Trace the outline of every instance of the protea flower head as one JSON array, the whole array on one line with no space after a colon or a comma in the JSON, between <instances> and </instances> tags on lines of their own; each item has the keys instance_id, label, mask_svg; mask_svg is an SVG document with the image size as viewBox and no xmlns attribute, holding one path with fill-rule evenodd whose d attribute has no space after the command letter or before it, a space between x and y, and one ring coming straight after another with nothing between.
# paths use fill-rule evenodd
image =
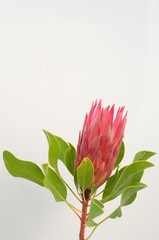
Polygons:
<instances>
[{"instance_id":1,"label":"protea flower head","mask_svg":"<svg viewBox=\"0 0 159 240\"><path fill-rule=\"evenodd\" d=\"M75 163L75 168L77 168L85 157L89 158L92 162L94 167L94 177L90 187L95 184L97 188L103 184L110 176L117 158L120 150L120 146L123 138L126 121L127 112L123 118L123 113L124 107L119 108L117 112L115 119L114 116L114 104L110 109L109 105L107 108L103 108L101 104L101 99L98 103L97 100L92 104L89 114L86 115L83 127L82 132L79 133L79 138L77 148L77 153Z\"/></svg>"}]
</instances>

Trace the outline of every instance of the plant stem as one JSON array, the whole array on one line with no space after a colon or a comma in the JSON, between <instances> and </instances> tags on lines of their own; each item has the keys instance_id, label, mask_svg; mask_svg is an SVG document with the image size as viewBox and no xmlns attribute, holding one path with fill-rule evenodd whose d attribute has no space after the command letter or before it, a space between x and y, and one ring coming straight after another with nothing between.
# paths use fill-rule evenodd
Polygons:
<instances>
[{"instance_id":1,"label":"plant stem","mask_svg":"<svg viewBox=\"0 0 159 240\"><path fill-rule=\"evenodd\" d=\"M63 183L66 185L71 192L77 199L81 204L82 202L74 192L65 181L61 176L58 170L57 172L58 174Z\"/></svg>"},{"instance_id":2,"label":"plant stem","mask_svg":"<svg viewBox=\"0 0 159 240\"><path fill-rule=\"evenodd\" d=\"M79 240L84 240L85 238L84 239L86 225L87 223L87 210L89 199L84 199L86 200L83 200L82 204L82 208L81 221L80 232L79 236Z\"/></svg>"},{"instance_id":3,"label":"plant stem","mask_svg":"<svg viewBox=\"0 0 159 240\"><path fill-rule=\"evenodd\" d=\"M69 186L64 180L63 180L65 184L69 189L74 196L75 196L80 203L82 203L82 202L78 197Z\"/></svg>"}]
</instances>

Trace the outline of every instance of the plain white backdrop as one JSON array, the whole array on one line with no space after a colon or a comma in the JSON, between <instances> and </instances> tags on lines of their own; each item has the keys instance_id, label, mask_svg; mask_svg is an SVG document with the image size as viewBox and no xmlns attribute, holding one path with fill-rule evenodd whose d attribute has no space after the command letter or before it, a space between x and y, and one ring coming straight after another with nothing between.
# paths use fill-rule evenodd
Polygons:
<instances>
[{"instance_id":1,"label":"plain white backdrop","mask_svg":"<svg viewBox=\"0 0 159 240\"><path fill-rule=\"evenodd\" d=\"M47 161L48 144L42 129L45 129L61 137L75 146L77 145L78 133L82 126L85 114L89 109L93 100L98 99L103 99L103 106L111 105L115 103L116 107L123 106L128 110L128 119L125 134L126 153L123 163L129 164L137 151L144 150L159 152L159 75L158 71L159 65L159 0L115 0L111 1L105 0L72 1L36 0L21 1L1 0L0 5L0 149L1 155L0 160L0 240L73 240L78 239L79 225L78 219L64 203L56 203L50 192L40 186L26 180L12 177L5 168L2 157L3 150L9 150L20 159L33 161L40 166ZM148 188L139 192L136 201L130 206L123 208L123 217L116 220L108 220L96 230L92 239L110 240L121 239L159 240L158 222L159 210L159 158L157 154L152 160L156 166L146 171L142 181L148 185ZM72 185L72 179L61 165L66 180ZM111 206L105 207L106 213L117 205L115 201ZM74 198L69 195L71 201L76 202Z\"/></svg>"}]
</instances>

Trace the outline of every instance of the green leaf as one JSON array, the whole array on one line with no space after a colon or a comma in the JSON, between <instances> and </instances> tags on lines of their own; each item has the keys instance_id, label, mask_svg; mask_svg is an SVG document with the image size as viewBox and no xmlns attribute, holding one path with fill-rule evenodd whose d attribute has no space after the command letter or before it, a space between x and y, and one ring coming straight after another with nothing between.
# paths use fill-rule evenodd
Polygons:
<instances>
[{"instance_id":1,"label":"green leaf","mask_svg":"<svg viewBox=\"0 0 159 240\"><path fill-rule=\"evenodd\" d=\"M62 201L66 201L65 200L67 196L67 190L65 185L60 178L56 172L52 169L48 167L46 175L44 181L44 186L50 190L52 191L50 192L52 192L54 196L56 201L58 202Z\"/></svg>"},{"instance_id":2,"label":"green leaf","mask_svg":"<svg viewBox=\"0 0 159 240\"><path fill-rule=\"evenodd\" d=\"M78 193L78 184L77 175L77 171L76 169L74 176L74 183L77 191Z\"/></svg>"},{"instance_id":3,"label":"green leaf","mask_svg":"<svg viewBox=\"0 0 159 240\"><path fill-rule=\"evenodd\" d=\"M92 199L91 202L90 210L89 219L93 219L99 216L104 213L103 209L104 207L103 203L100 201L96 199Z\"/></svg>"},{"instance_id":4,"label":"green leaf","mask_svg":"<svg viewBox=\"0 0 159 240\"><path fill-rule=\"evenodd\" d=\"M97 225L98 224L94 222L93 219L89 219L87 223L87 227L93 227Z\"/></svg>"},{"instance_id":5,"label":"green leaf","mask_svg":"<svg viewBox=\"0 0 159 240\"><path fill-rule=\"evenodd\" d=\"M54 135L58 143L60 148L59 155L60 156L58 156L61 161L64 162L64 159L65 153L68 147L69 147L67 143L61 138L55 135Z\"/></svg>"},{"instance_id":6,"label":"green leaf","mask_svg":"<svg viewBox=\"0 0 159 240\"><path fill-rule=\"evenodd\" d=\"M90 159L88 158L84 158L81 163L79 167L77 169L77 177L78 183L82 189L83 191L83 192L88 188L91 183L93 179L94 173L94 168L92 163Z\"/></svg>"},{"instance_id":7,"label":"green leaf","mask_svg":"<svg viewBox=\"0 0 159 240\"><path fill-rule=\"evenodd\" d=\"M110 218L115 219L117 217L121 217L122 215L121 207L129 205L134 201L137 195L137 192L140 190L145 189L143 188L148 187L144 184L140 183L141 184L138 184L134 186L130 186L125 189L122 193L121 198L120 205L113 213L109 215L107 219Z\"/></svg>"},{"instance_id":8,"label":"green leaf","mask_svg":"<svg viewBox=\"0 0 159 240\"><path fill-rule=\"evenodd\" d=\"M91 196L96 192L97 188L95 184L94 183L91 187L91 192L90 196Z\"/></svg>"},{"instance_id":9,"label":"green leaf","mask_svg":"<svg viewBox=\"0 0 159 240\"><path fill-rule=\"evenodd\" d=\"M130 186L131 185L135 185L140 182L141 179L144 173L144 170L143 170L141 171L140 171L134 174L132 178Z\"/></svg>"},{"instance_id":10,"label":"green leaf","mask_svg":"<svg viewBox=\"0 0 159 240\"><path fill-rule=\"evenodd\" d=\"M123 140L120 147L120 151L116 161L114 165L114 168L116 168L121 162L123 158L125 153L125 148Z\"/></svg>"},{"instance_id":11,"label":"green leaf","mask_svg":"<svg viewBox=\"0 0 159 240\"><path fill-rule=\"evenodd\" d=\"M8 171L11 175L15 177L19 177L27 179L36 183L42 186L44 186L43 182L44 180L44 175L42 171L35 163L27 161L20 160L13 155L13 154L8 151L4 151L3 153L3 157L5 165Z\"/></svg>"},{"instance_id":12,"label":"green leaf","mask_svg":"<svg viewBox=\"0 0 159 240\"><path fill-rule=\"evenodd\" d=\"M129 182L131 177L135 174L135 173L150 167L155 166L151 163L146 161L141 160L143 161L137 161L131 164L125 168L118 180L114 188L114 192L117 189L122 188L126 185L127 187L127 182Z\"/></svg>"},{"instance_id":13,"label":"green leaf","mask_svg":"<svg viewBox=\"0 0 159 240\"><path fill-rule=\"evenodd\" d=\"M92 199L91 202L90 211L89 218L87 224L88 227L92 227L96 225L98 225L92 220L95 218L99 216L104 213L103 209L104 207L103 203L100 203L102 202L96 199Z\"/></svg>"},{"instance_id":14,"label":"green leaf","mask_svg":"<svg viewBox=\"0 0 159 240\"><path fill-rule=\"evenodd\" d=\"M74 147L70 144L69 145L69 146L66 151L65 154L64 158L64 162L66 166L70 173L74 176L75 172L75 165L76 151Z\"/></svg>"},{"instance_id":15,"label":"green leaf","mask_svg":"<svg viewBox=\"0 0 159 240\"><path fill-rule=\"evenodd\" d=\"M121 217L122 215L121 207L119 206L112 214L111 213L107 219L110 218L115 219L117 217Z\"/></svg>"},{"instance_id":16,"label":"green leaf","mask_svg":"<svg viewBox=\"0 0 159 240\"><path fill-rule=\"evenodd\" d=\"M135 162L139 160L147 160L151 157L157 153L153 152L147 151L145 149L145 151L141 151L137 153L136 154L134 158L133 162Z\"/></svg>"},{"instance_id":17,"label":"green leaf","mask_svg":"<svg viewBox=\"0 0 159 240\"><path fill-rule=\"evenodd\" d=\"M47 138L49 145L48 157L50 165L57 171L58 171L58 169L57 162L59 157L60 149L59 145L55 137L55 136L48 132L44 130L43 130Z\"/></svg>"},{"instance_id":18,"label":"green leaf","mask_svg":"<svg viewBox=\"0 0 159 240\"><path fill-rule=\"evenodd\" d=\"M103 195L103 199L101 201L104 203L108 201L112 200L121 194L123 190L131 184L132 178L136 173L147 168L154 166L152 163L145 161L141 160L143 161L137 161L131 164L124 168L124 169L120 175L116 183L113 188L108 194L104 192Z\"/></svg>"},{"instance_id":19,"label":"green leaf","mask_svg":"<svg viewBox=\"0 0 159 240\"><path fill-rule=\"evenodd\" d=\"M119 177L119 172L118 167L117 169L114 175L113 175L109 178L108 179L106 183L106 185L103 193L104 197L108 195L108 194L112 192L113 189L115 184L117 181Z\"/></svg>"},{"instance_id":20,"label":"green leaf","mask_svg":"<svg viewBox=\"0 0 159 240\"><path fill-rule=\"evenodd\" d=\"M122 193L120 206L126 206L130 204L134 201L136 197L137 191L142 190L142 189L147 187L147 185L141 183L139 184L134 186L130 186L123 191Z\"/></svg>"},{"instance_id":21,"label":"green leaf","mask_svg":"<svg viewBox=\"0 0 159 240\"><path fill-rule=\"evenodd\" d=\"M119 171L119 178L120 176L127 166L122 167Z\"/></svg>"},{"instance_id":22,"label":"green leaf","mask_svg":"<svg viewBox=\"0 0 159 240\"><path fill-rule=\"evenodd\" d=\"M118 167L117 169L114 175L113 175L109 178L108 179L106 183L106 188L109 188L113 186L116 182L119 176L119 172Z\"/></svg>"},{"instance_id":23,"label":"green leaf","mask_svg":"<svg viewBox=\"0 0 159 240\"><path fill-rule=\"evenodd\" d=\"M42 164L42 167L45 175L46 175L48 167L48 165L49 164L46 163Z\"/></svg>"},{"instance_id":24,"label":"green leaf","mask_svg":"<svg viewBox=\"0 0 159 240\"><path fill-rule=\"evenodd\" d=\"M133 162L135 162L141 160L147 160L151 157L156 154L156 153L148 151L141 151L137 153L134 158ZM144 170L143 170L139 172L134 175L131 182L131 185L135 185L135 184L139 183L144 173Z\"/></svg>"}]
</instances>

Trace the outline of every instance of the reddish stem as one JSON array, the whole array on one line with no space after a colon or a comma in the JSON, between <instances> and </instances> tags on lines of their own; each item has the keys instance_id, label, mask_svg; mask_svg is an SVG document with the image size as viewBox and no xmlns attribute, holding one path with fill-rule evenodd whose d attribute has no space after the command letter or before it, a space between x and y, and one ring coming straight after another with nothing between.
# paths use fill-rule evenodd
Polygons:
<instances>
[{"instance_id":1,"label":"reddish stem","mask_svg":"<svg viewBox=\"0 0 159 240\"><path fill-rule=\"evenodd\" d=\"M80 232L79 236L79 240L85 240L84 236L85 234L85 230L87 222L86 218L87 220L87 210L89 199L84 200L86 201L83 200L82 207L81 222Z\"/></svg>"}]
</instances>

